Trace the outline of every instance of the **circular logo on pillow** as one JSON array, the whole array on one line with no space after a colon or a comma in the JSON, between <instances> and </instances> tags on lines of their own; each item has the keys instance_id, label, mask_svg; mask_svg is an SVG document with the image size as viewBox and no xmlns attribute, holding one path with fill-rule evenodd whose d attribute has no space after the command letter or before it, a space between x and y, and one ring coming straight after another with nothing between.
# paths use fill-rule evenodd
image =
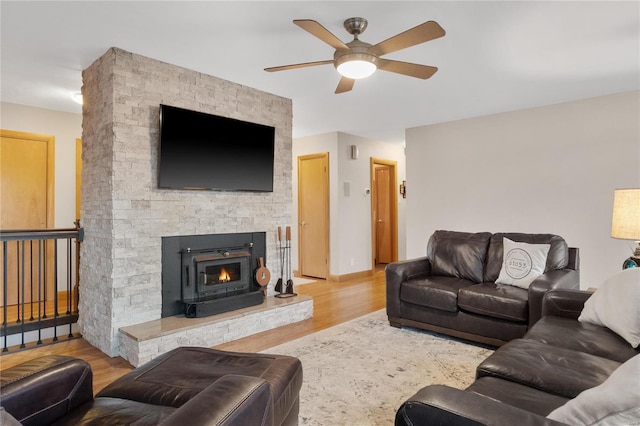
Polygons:
<instances>
[{"instance_id":1,"label":"circular logo on pillow","mask_svg":"<svg viewBox=\"0 0 640 426\"><path fill-rule=\"evenodd\" d=\"M527 276L531 272L532 266L532 260L529 254L525 250L518 248L513 248L507 254L505 260L505 271L512 279L521 279Z\"/></svg>"}]
</instances>

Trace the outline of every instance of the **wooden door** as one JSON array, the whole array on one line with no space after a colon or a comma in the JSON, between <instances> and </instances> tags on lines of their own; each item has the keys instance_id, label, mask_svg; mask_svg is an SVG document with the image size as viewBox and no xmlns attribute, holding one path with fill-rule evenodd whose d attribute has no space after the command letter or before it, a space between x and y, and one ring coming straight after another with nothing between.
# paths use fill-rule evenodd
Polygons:
<instances>
[{"instance_id":1,"label":"wooden door","mask_svg":"<svg viewBox=\"0 0 640 426\"><path fill-rule=\"evenodd\" d=\"M53 228L54 220L54 137L13 131L0 130L0 230L29 230ZM52 297L53 289L53 244L39 244L35 241L23 243L7 242L7 304L12 305L37 299L38 283L47 282L47 290ZM0 277L4 276L3 263L0 261ZM3 286L0 285L0 301L3 296ZM0 260L5 255L0 245ZM46 292L41 288L41 297L46 297Z\"/></svg>"},{"instance_id":2,"label":"wooden door","mask_svg":"<svg viewBox=\"0 0 640 426\"><path fill-rule=\"evenodd\" d=\"M397 223L396 162L393 161L371 158L371 167L372 207L372 262L374 270L376 265L389 263L397 261Z\"/></svg>"},{"instance_id":3,"label":"wooden door","mask_svg":"<svg viewBox=\"0 0 640 426\"><path fill-rule=\"evenodd\" d=\"M377 165L375 169L375 177L374 181L375 187L374 192L376 200L375 201L376 206L375 210L376 236L376 262L384 264L391 263L392 259L391 217L390 174L390 167L387 165Z\"/></svg>"},{"instance_id":4,"label":"wooden door","mask_svg":"<svg viewBox=\"0 0 640 426\"><path fill-rule=\"evenodd\" d=\"M329 269L329 175L328 152L298 157L298 212L299 270L301 275L327 279Z\"/></svg>"}]
</instances>

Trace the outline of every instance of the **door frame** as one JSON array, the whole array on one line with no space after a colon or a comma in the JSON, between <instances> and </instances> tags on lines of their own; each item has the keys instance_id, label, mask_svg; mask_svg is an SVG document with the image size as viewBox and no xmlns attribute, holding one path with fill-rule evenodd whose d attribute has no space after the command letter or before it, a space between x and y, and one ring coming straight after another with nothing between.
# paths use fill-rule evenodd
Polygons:
<instances>
[{"instance_id":1,"label":"door frame","mask_svg":"<svg viewBox=\"0 0 640 426\"><path fill-rule=\"evenodd\" d=\"M375 169L377 165L389 166L390 170L390 198L392 205L390 213L391 227L392 262L398 261L398 194L395 189L398 187L397 174L397 161L383 159L372 157L370 159L371 210L371 269L374 273L376 269L376 259L377 237L375 211L375 204L377 197L375 181Z\"/></svg>"},{"instance_id":2,"label":"door frame","mask_svg":"<svg viewBox=\"0 0 640 426\"><path fill-rule=\"evenodd\" d=\"M323 186L325 198L325 202L324 223L326 231L326 237L324 251L326 261L325 266L324 279L328 279L330 270L330 174L329 153L325 152L312 154L297 156L297 174L298 208L297 225L296 229L298 234L297 238L298 242L298 274L303 277L303 258L304 256L302 248L301 211L301 205L300 162L306 160L310 160L319 158L323 160L326 168L325 181Z\"/></svg>"}]
</instances>

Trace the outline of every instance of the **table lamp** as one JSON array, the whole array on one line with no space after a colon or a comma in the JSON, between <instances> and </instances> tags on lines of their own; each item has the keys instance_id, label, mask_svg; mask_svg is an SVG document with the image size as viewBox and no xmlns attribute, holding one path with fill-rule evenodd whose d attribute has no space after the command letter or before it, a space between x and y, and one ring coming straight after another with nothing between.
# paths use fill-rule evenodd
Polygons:
<instances>
[{"instance_id":1,"label":"table lamp","mask_svg":"<svg viewBox=\"0 0 640 426\"><path fill-rule=\"evenodd\" d=\"M615 189L614 194L611 233L611 237L620 239L635 240L638 244L635 249L634 254L623 262L623 269L634 267L640 267L640 188L632 188L630 189Z\"/></svg>"}]
</instances>

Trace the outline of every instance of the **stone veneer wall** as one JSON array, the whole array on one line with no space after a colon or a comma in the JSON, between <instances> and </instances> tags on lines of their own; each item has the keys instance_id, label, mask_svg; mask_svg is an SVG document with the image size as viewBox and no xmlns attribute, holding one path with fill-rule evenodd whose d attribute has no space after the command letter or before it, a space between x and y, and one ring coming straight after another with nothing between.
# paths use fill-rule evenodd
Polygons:
<instances>
[{"instance_id":1,"label":"stone veneer wall","mask_svg":"<svg viewBox=\"0 0 640 426\"><path fill-rule=\"evenodd\" d=\"M83 150L82 225L85 231L85 239L81 247L79 327L85 339L110 356L119 356L119 328L161 318L161 236L167 236L238 232L267 232L267 264L273 273L268 294L273 294L277 266L276 227L290 225L292 202L292 106L290 100L204 74L141 56L112 47L83 72ZM157 156L159 140L159 107L160 103L272 126L276 127L274 193L159 190L157 186Z\"/></svg>"}]
</instances>

